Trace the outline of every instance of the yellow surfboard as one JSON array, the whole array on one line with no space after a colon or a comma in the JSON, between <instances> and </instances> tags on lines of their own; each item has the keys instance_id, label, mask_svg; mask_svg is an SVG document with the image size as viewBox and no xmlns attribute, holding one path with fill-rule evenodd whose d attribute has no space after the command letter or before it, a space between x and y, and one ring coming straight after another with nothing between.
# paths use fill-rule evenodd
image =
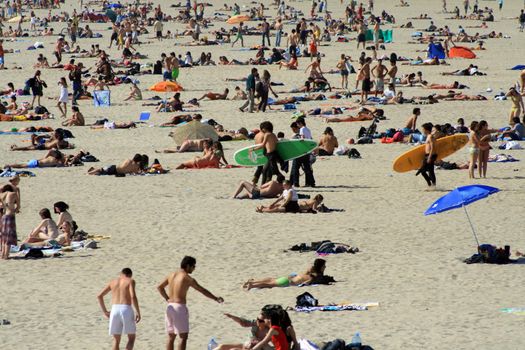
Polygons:
<instances>
[{"instance_id":1,"label":"yellow surfboard","mask_svg":"<svg viewBox=\"0 0 525 350\"><path fill-rule=\"evenodd\" d=\"M396 158L393 163L393 170L401 173L419 169L420 168L425 156L425 145L420 145L404 153ZM466 145L468 141L468 136L465 134L459 134L445 137L436 140L436 152L438 156L437 159L440 160L451 155Z\"/></svg>"}]
</instances>

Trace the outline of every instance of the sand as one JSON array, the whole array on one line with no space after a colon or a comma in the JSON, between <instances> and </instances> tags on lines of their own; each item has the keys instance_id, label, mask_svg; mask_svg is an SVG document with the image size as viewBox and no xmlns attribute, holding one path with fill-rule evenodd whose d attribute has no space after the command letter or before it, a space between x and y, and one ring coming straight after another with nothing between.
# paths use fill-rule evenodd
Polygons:
<instances>
[{"instance_id":1,"label":"sand","mask_svg":"<svg viewBox=\"0 0 525 350\"><path fill-rule=\"evenodd\" d=\"M523 151L507 151L522 162L489 164L488 179L470 181L466 171L437 171L438 192L425 192L424 180L413 173L399 174L391 171L392 160L411 146L403 144L385 145L378 143L356 147L364 158L358 160L341 157L319 158L313 167L318 188L299 189L303 194L323 194L327 207L345 209L342 213L310 215L257 215L254 207L270 201L243 201L227 199L239 181L251 179L253 169L174 171L162 176L95 177L86 175L88 166L58 169L35 169L36 177L21 179L22 211L17 217L19 238L24 238L39 221L38 211L63 199L81 228L93 234L112 235L95 250L67 254L61 258L0 262L0 319L10 319L11 326L0 326L0 349L109 349L108 325L97 305L96 294L124 267L133 268L143 319L138 326L137 349L158 349L164 347L164 304L155 287L177 265L185 254L197 257L196 280L226 301L221 306L192 290L188 299L192 327L188 349L203 349L212 336L224 342L244 342L249 333L222 315L226 312L254 319L260 307L271 302L293 307L296 296L308 290L322 303L379 301L380 307L364 312L290 313L298 336L318 342L341 338L348 340L359 330L365 343L377 349L496 348L515 349L523 347L522 318L500 312L499 308L523 306L521 266L467 265L460 261L475 252L475 245L465 215L461 209L426 218L423 213L435 199L457 186L478 183L499 187L501 192L468 207L481 241L525 250L522 234ZM429 82L452 83L455 79L471 87L467 94L483 93L489 86L493 91L485 102L449 102L423 107L420 122L455 123L459 116L467 121L486 119L492 128L506 125L510 102L491 99L500 88L506 91L517 79L518 73L507 69L523 62L523 34L518 32L516 20L501 19L519 14L519 3L507 2L487 29L467 29L469 33L495 31L510 35L510 39L490 39L476 61L451 60L448 67L421 67L399 66L400 74L421 70ZM73 127L74 143L101 159L100 166L119 162L138 152L154 157L154 150L174 145L165 128L142 126L134 130L94 131L86 127ZM345 242L360 248L360 253L327 257L327 273L340 281L332 286L243 291L241 285L247 278L274 277L293 272L302 272L317 257L312 253L283 252L293 244L324 239ZM213 118L229 129L254 128L263 120L273 121L276 130L289 134L290 112L242 114L237 110L241 102L203 102L198 110L207 118ZM225 82L225 78L247 76L250 66L182 68L179 82L188 90L182 93L182 100L199 97L206 91L218 92L244 83ZM51 62L54 37L39 37L4 43L5 49L20 49L20 53L6 55L6 66L21 65L25 69L0 71L0 86L12 80L18 88L32 75L37 53L43 52ZM95 109L89 100L79 102L88 123L102 117L120 121L137 120L141 111L154 109L141 106L141 102L119 103L128 92L128 85L112 87L113 107ZM393 7L398 2L376 1L375 10L384 8L395 15L399 24L407 23L407 18L427 12L438 26L478 25L478 21L446 21L439 1L413 0L408 8ZM173 40L137 47L150 58L141 62L155 62L162 52L191 53L197 59L202 51L244 60L256 54L227 46L191 47L173 46ZM26 141L27 136L1 135L0 139L1 163L21 162L42 156L41 152L10 152L9 145ZM426 46L406 44L415 29L394 29L394 42L383 52L414 57ZM323 69L333 69L341 52L357 58L356 43L332 43L319 49L325 55ZM57 81L66 72L48 68L41 73L48 86L42 103L57 115L52 98L58 97ZM387 119L378 128L402 127L414 105L385 106ZM302 83L306 76L301 72L279 71L276 66L267 66L275 81L284 82L287 90ZM482 77L440 77L440 72L464 68L472 62L489 75ZM370 123L331 124L340 142L356 135L359 128ZM105 49L109 41L108 24L88 24L97 31L105 30L103 39L79 39L82 49L98 43ZM170 154L157 156L163 165L172 168L194 154ZM38 125L59 126L59 119L30 123L0 123L0 129ZM317 140L327 125L316 118L306 120ZM231 161L233 152L250 142L228 142L224 144L227 159ZM141 90L160 80L158 76L139 76ZM416 88L403 88L404 96L425 96L430 92ZM152 123L156 125L167 120L171 114L152 112ZM328 4L335 18L342 15L343 6L332 1ZM43 41L46 49L36 51L24 50L36 40ZM455 161L467 161L466 148L449 158ZM309 13L310 1L289 3ZM165 30L183 29L183 24L165 23ZM246 45L259 44L258 37L245 37ZM339 86L339 75L327 75L334 86ZM425 28L430 22L414 20L416 28ZM320 103L310 102L299 105L303 109L316 107ZM300 70L305 68L310 59L299 59ZM498 3L481 1L479 5L496 7ZM216 11L222 2L217 2L205 14ZM174 15L167 2L162 2L163 9ZM81 59L89 68L95 59ZM190 42L190 37L176 39L177 43ZM59 29L66 25L54 22L53 27ZM212 30L224 25L216 22ZM114 47L110 55L119 56Z\"/></svg>"}]
</instances>

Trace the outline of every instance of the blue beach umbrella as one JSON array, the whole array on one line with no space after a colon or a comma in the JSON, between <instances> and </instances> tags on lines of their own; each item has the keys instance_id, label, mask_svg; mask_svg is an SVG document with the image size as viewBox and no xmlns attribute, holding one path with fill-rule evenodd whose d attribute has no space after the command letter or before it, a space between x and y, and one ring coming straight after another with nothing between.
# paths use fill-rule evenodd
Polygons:
<instances>
[{"instance_id":1,"label":"blue beach umbrella","mask_svg":"<svg viewBox=\"0 0 525 350\"><path fill-rule=\"evenodd\" d=\"M435 201L423 214L428 215L437 214L446 211L462 207L464 210L471 228L474 237L477 245L479 248L479 242L472 222L466 208L467 205L481 199L485 198L494 193L499 192L498 188L482 185L470 185L457 188Z\"/></svg>"}]
</instances>

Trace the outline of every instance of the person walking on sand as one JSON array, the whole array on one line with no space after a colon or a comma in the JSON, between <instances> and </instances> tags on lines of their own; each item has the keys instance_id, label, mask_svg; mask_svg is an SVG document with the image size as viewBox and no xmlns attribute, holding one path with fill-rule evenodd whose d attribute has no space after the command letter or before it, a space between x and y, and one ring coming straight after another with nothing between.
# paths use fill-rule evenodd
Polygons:
<instances>
[{"instance_id":1,"label":"person walking on sand","mask_svg":"<svg viewBox=\"0 0 525 350\"><path fill-rule=\"evenodd\" d=\"M234 46L236 42L240 40L241 42L241 46L244 47L243 32L243 27L244 23L242 22L240 22L238 28L237 34L235 39L232 43L232 47Z\"/></svg>"},{"instance_id":2,"label":"person walking on sand","mask_svg":"<svg viewBox=\"0 0 525 350\"><path fill-rule=\"evenodd\" d=\"M432 133L433 123L424 123L422 126L423 132L426 137L425 146L425 157L421 166L415 175L421 174L424 178L428 184L429 188L435 188L436 184L436 178L434 170L434 164L437 158L435 143L435 137Z\"/></svg>"},{"instance_id":3,"label":"person walking on sand","mask_svg":"<svg viewBox=\"0 0 525 350\"><path fill-rule=\"evenodd\" d=\"M258 77L258 72L257 68L252 68L251 70L251 74L247 76L246 85L246 90L248 97L248 98L244 104L238 109L242 112L244 112L247 107L249 106L249 112L253 114L254 108L255 90L256 84L256 80Z\"/></svg>"},{"instance_id":4,"label":"person walking on sand","mask_svg":"<svg viewBox=\"0 0 525 350\"><path fill-rule=\"evenodd\" d=\"M141 316L138 301L135 290L135 282L132 278L132 270L129 268L123 268L119 277L109 282L99 294L97 297L100 306L105 317L109 319L109 334L113 336L113 343L112 350L118 350L122 334L127 334L128 340L125 350L133 350L136 334L136 323L140 322ZM111 301L111 312L108 312L104 301L104 296L110 292L112 296ZM134 306L135 312L133 310Z\"/></svg>"},{"instance_id":5,"label":"person walking on sand","mask_svg":"<svg viewBox=\"0 0 525 350\"><path fill-rule=\"evenodd\" d=\"M68 91L68 87L67 82L65 77L61 77L58 83L58 84L60 88L60 92L58 101L57 106L60 109L62 119L67 117L67 104L69 100Z\"/></svg>"},{"instance_id":6,"label":"person walking on sand","mask_svg":"<svg viewBox=\"0 0 525 350\"><path fill-rule=\"evenodd\" d=\"M165 316L165 320L166 330L168 334L167 350L173 350L175 338L179 335L180 339L178 346L178 350L185 350L187 342L189 330L189 316L188 309L186 305L186 298L188 290L191 287L198 291L207 297L219 303L224 303L223 297L217 297L205 288L198 284L198 282L189 275L194 272L196 265L196 259L190 256L185 256L181 262L179 270L172 273L158 285L157 289L161 295L168 303ZM165 291L167 286L168 292Z\"/></svg>"}]
</instances>

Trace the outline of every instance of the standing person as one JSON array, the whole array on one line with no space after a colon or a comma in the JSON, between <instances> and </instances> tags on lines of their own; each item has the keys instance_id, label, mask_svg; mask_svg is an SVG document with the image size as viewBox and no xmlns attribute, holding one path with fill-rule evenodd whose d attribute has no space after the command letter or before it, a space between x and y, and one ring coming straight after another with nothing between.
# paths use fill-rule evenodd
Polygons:
<instances>
[{"instance_id":1,"label":"standing person","mask_svg":"<svg viewBox=\"0 0 525 350\"><path fill-rule=\"evenodd\" d=\"M162 41L163 36L162 34L163 28L163 24L160 20L156 20L153 25L153 28L156 34L156 37L158 41Z\"/></svg>"},{"instance_id":2,"label":"standing person","mask_svg":"<svg viewBox=\"0 0 525 350\"><path fill-rule=\"evenodd\" d=\"M243 32L243 22L240 22L238 28L237 35L235 39L232 43L232 47L234 46L236 42L240 40L241 42L241 46L244 47Z\"/></svg>"},{"instance_id":3,"label":"standing person","mask_svg":"<svg viewBox=\"0 0 525 350\"><path fill-rule=\"evenodd\" d=\"M56 63L56 65L60 64L62 60L62 51L64 47L65 43L64 38L65 37L59 36L55 44L54 53L55 56L57 60Z\"/></svg>"},{"instance_id":4,"label":"standing person","mask_svg":"<svg viewBox=\"0 0 525 350\"><path fill-rule=\"evenodd\" d=\"M139 305L135 290L135 282L132 278L132 270L129 268L123 268L119 277L109 282L99 294L97 297L100 306L105 317L109 319L109 333L113 338L113 350L119 350L119 347L122 334L127 334L128 340L125 350L132 350L136 339L136 324L140 321L141 317ZM111 291L111 312L108 312L103 297ZM135 308L136 316L134 312L133 306Z\"/></svg>"},{"instance_id":5,"label":"standing person","mask_svg":"<svg viewBox=\"0 0 525 350\"><path fill-rule=\"evenodd\" d=\"M348 89L348 80L349 70L347 69L348 63L348 58L345 54L341 54L341 57L339 61L336 66L337 69L339 69L341 76L341 85L342 89Z\"/></svg>"},{"instance_id":6,"label":"standing person","mask_svg":"<svg viewBox=\"0 0 525 350\"><path fill-rule=\"evenodd\" d=\"M75 69L71 70L69 74L69 78L72 83L73 92L72 101L72 105L78 105L77 101L81 96L83 92L82 85L82 75L86 73L88 71L82 71L83 66L83 62L79 62Z\"/></svg>"},{"instance_id":7,"label":"standing person","mask_svg":"<svg viewBox=\"0 0 525 350\"><path fill-rule=\"evenodd\" d=\"M465 16L466 16L469 8L469 0L464 0L463 3L465 12Z\"/></svg>"},{"instance_id":8,"label":"standing person","mask_svg":"<svg viewBox=\"0 0 525 350\"><path fill-rule=\"evenodd\" d=\"M276 29L275 47L280 47L283 30L283 24L281 19L279 18L278 18L274 26L275 31Z\"/></svg>"},{"instance_id":9,"label":"standing person","mask_svg":"<svg viewBox=\"0 0 525 350\"><path fill-rule=\"evenodd\" d=\"M498 0L499 10L500 12L502 10L503 4L503 0Z\"/></svg>"},{"instance_id":10,"label":"standing person","mask_svg":"<svg viewBox=\"0 0 525 350\"><path fill-rule=\"evenodd\" d=\"M260 177L263 172L263 166L258 166L256 169L256 170L253 177L252 182L254 186L257 186L258 182ZM264 132L259 132L255 135L254 139L254 143L255 145L262 144L264 137Z\"/></svg>"},{"instance_id":11,"label":"standing person","mask_svg":"<svg viewBox=\"0 0 525 350\"><path fill-rule=\"evenodd\" d=\"M373 68L371 72L372 74L375 78L375 90L374 94L376 98L378 94L378 93L382 93L384 90L384 80L388 73L388 69L382 63L382 59L379 59L377 65Z\"/></svg>"},{"instance_id":12,"label":"standing person","mask_svg":"<svg viewBox=\"0 0 525 350\"><path fill-rule=\"evenodd\" d=\"M391 66L387 74L388 74L388 78L387 78L389 82L395 84L396 82L396 77L398 70L397 64L396 63L397 61L391 57L390 60L390 64Z\"/></svg>"},{"instance_id":13,"label":"standing person","mask_svg":"<svg viewBox=\"0 0 525 350\"><path fill-rule=\"evenodd\" d=\"M315 179L313 174L313 170L311 164L311 154L307 154L297 159L297 169L292 169L291 174L292 172L295 181L297 181L297 188L299 185L299 167L303 168L305 176L305 183L304 187L315 187ZM310 130L306 125L305 119L302 116L296 119L297 126L299 127L299 137L302 139L313 140L312 134Z\"/></svg>"},{"instance_id":14,"label":"standing person","mask_svg":"<svg viewBox=\"0 0 525 350\"><path fill-rule=\"evenodd\" d=\"M260 124L260 133L263 133L263 137L261 143L253 148L249 149L250 156L253 151L260 149L264 150L263 154L267 157L268 161L263 167L262 172L262 184L271 181L273 175L277 175L277 182L283 181L284 177L280 172L278 168L278 162L281 160L278 154L277 149L277 144L278 140L277 136L273 132L273 125L270 121L265 121Z\"/></svg>"},{"instance_id":15,"label":"standing person","mask_svg":"<svg viewBox=\"0 0 525 350\"><path fill-rule=\"evenodd\" d=\"M176 82L178 77L179 77L180 71L180 64L178 59L177 58L175 53L173 52L170 53L171 61L171 80Z\"/></svg>"},{"instance_id":16,"label":"standing person","mask_svg":"<svg viewBox=\"0 0 525 350\"><path fill-rule=\"evenodd\" d=\"M267 21L266 18L263 18L262 27L262 46L265 46L265 38L267 39L268 45L269 46L271 46L270 37L270 25Z\"/></svg>"},{"instance_id":17,"label":"standing person","mask_svg":"<svg viewBox=\"0 0 525 350\"><path fill-rule=\"evenodd\" d=\"M260 111L265 112L268 104L269 92L271 91L276 99L278 96L275 92L271 86L271 76L268 70L264 70L262 78L259 84L261 84L261 90L259 94L260 100L259 106L258 107L258 111Z\"/></svg>"},{"instance_id":18,"label":"standing person","mask_svg":"<svg viewBox=\"0 0 525 350\"><path fill-rule=\"evenodd\" d=\"M172 273L158 285L157 289L168 304L166 311L165 318L166 330L168 334L167 350L173 350L175 338L179 335L180 339L178 347L178 350L185 350L187 342L189 330L189 313L186 304L186 298L188 290L191 287L203 294L205 296L219 303L224 303L223 298L217 297L209 291L197 283L198 282L189 275L194 272L196 265L196 259L190 256L185 256L182 260L178 271ZM166 287L169 289L166 294Z\"/></svg>"},{"instance_id":19,"label":"standing person","mask_svg":"<svg viewBox=\"0 0 525 350\"><path fill-rule=\"evenodd\" d=\"M288 50L290 54L297 53L297 47L299 43L299 36L296 30L297 29L292 29L291 33L288 35L287 40L287 44Z\"/></svg>"},{"instance_id":20,"label":"standing person","mask_svg":"<svg viewBox=\"0 0 525 350\"><path fill-rule=\"evenodd\" d=\"M5 63L4 59L5 55L3 44L3 40L1 38L0 40L0 70L3 70L5 67Z\"/></svg>"},{"instance_id":21,"label":"standing person","mask_svg":"<svg viewBox=\"0 0 525 350\"><path fill-rule=\"evenodd\" d=\"M447 4L446 0L442 0L442 3L443 13L447 13L448 12L447 9Z\"/></svg>"},{"instance_id":22,"label":"standing person","mask_svg":"<svg viewBox=\"0 0 525 350\"><path fill-rule=\"evenodd\" d=\"M421 174L424 178L428 184L429 188L435 188L436 184L436 178L434 170L434 164L437 158L435 143L435 137L432 133L432 129L433 127L432 123L424 123L422 126L423 132L426 137L425 146L425 157L421 166L415 175Z\"/></svg>"},{"instance_id":23,"label":"standing person","mask_svg":"<svg viewBox=\"0 0 525 350\"><path fill-rule=\"evenodd\" d=\"M525 116L525 111L523 99L521 94L516 91L515 87L511 87L507 93L506 97L511 99L512 105L511 110L509 116L509 124L513 124L513 118L516 117L520 117L523 111Z\"/></svg>"},{"instance_id":24,"label":"standing person","mask_svg":"<svg viewBox=\"0 0 525 350\"><path fill-rule=\"evenodd\" d=\"M31 103L30 108L33 108L35 100L37 100L38 105L40 106L41 97L43 96L43 88L48 86L47 85L41 78L41 71L39 70L38 69L32 79L30 79L31 83L29 84L31 88L33 96L32 102Z\"/></svg>"},{"instance_id":25,"label":"standing person","mask_svg":"<svg viewBox=\"0 0 525 350\"><path fill-rule=\"evenodd\" d=\"M371 91L371 81L370 77L371 75L370 68L370 64L373 60L369 57L367 57L364 63L360 69L358 75L358 79L360 78L362 81L361 95L361 99L360 103L363 104L367 101L369 92Z\"/></svg>"},{"instance_id":26,"label":"standing person","mask_svg":"<svg viewBox=\"0 0 525 350\"><path fill-rule=\"evenodd\" d=\"M257 68L252 68L251 70L251 74L247 76L246 85L246 90L248 97L247 101L238 109L242 112L246 111L245 110L245 108L249 106L249 113L253 113L254 109L254 105L255 91L256 80L258 76L258 72Z\"/></svg>"},{"instance_id":27,"label":"standing person","mask_svg":"<svg viewBox=\"0 0 525 350\"><path fill-rule=\"evenodd\" d=\"M470 126L469 145L469 153L470 157L469 162L469 179L475 179L474 171L479 155L480 150L479 145L479 139L477 131L477 127L478 123L477 121L472 121Z\"/></svg>"},{"instance_id":28,"label":"standing person","mask_svg":"<svg viewBox=\"0 0 525 350\"><path fill-rule=\"evenodd\" d=\"M68 87L67 82L65 77L61 77L58 83L60 90L57 106L62 114L61 117L66 118L67 116L67 105L69 97L68 96Z\"/></svg>"},{"instance_id":29,"label":"standing person","mask_svg":"<svg viewBox=\"0 0 525 350\"><path fill-rule=\"evenodd\" d=\"M380 30L380 19L379 17L375 17L375 21L373 29L373 33L374 43L375 50L379 50L379 40L381 31Z\"/></svg>"},{"instance_id":30,"label":"standing person","mask_svg":"<svg viewBox=\"0 0 525 350\"><path fill-rule=\"evenodd\" d=\"M525 27L525 11L522 9L520 13L519 18L520 32L524 32L523 31ZM522 90L523 92L524 87L522 84ZM0 45L1 47L1 42ZM1 54L1 50L0 53ZM1 56L0 57L1 59Z\"/></svg>"},{"instance_id":31,"label":"standing person","mask_svg":"<svg viewBox=\"0 0 525 350\"><path fill-rule=\"evenodd\" d=\"M11 245L17 245L17 239L15 215L19 212L18 197L15 189L11 184L6 184L0 190L0 203L2 210L0 212L1 216L0 227L0 236L1 258L7 260L9 257Z\"/></svg>"},{"instance_id":32,"label":"standing person","mask_svg":"<svg viewBox=\"0 0 525 350\"><path fill-rule=\"evenodd\" d=\"M485 120L481 120L477 126L476 130L478 135L479 141L479 147L478 170L480 178L486 178L486 174L488 165L488 160L490 151L490 147L491 133L499 131L495 129L489 129L488 124Z\"/></svg>"}]
</instances>

